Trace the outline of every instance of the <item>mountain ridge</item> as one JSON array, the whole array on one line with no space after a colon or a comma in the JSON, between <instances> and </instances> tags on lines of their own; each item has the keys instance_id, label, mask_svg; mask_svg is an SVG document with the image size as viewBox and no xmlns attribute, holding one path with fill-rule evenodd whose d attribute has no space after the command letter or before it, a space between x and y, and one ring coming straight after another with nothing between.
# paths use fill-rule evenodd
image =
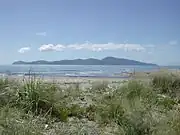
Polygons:
<instances>
[{"instance_id":1,"label":"mountain ridge","mask_svg":"<svg viewBox=\"0 0 180 135\"><path fill-rule=\"evenodd\" d=\"M11 64L16 65L142 65L157 66L156 64L143 62L134 60L127 59L123 58L110 57L106 57L102 59L89 58L85 59L80 59L66 60L52 61L40 60L28 62L24 61L16 61Z\"/></svg>"}]
</instances>

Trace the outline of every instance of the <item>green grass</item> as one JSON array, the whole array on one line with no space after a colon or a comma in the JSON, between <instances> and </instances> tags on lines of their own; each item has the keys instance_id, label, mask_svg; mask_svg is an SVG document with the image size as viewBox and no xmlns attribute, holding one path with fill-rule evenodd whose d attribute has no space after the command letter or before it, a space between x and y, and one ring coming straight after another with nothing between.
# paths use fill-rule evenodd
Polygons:
<instances>
[{"instance_id":1,"label":"green grass","mask_svg":"<svg viewBox=\"0 0 180 135\"><path fill-rule=\"evenodd\" d=\"M153 76L151 82L136 81L134 80L120 84L116 87L111 86L108 82L94 82L90 88L82 89L79 83L65 87L62 87L54 83L46 83L33 77L26 78L22 83L6 79L0 79L0 134L5 135L44 135L51 134L55 135L72 134L82 135L87 134L100 134L104 135L108 134L129 135L180 135L180 113L179 96L180 80L178 76L170 75Z\"/></svg>"},{"instance_id":2,"label":"green grass","mask_svg":"<svg viewBox=\"0 0 180 135\"><path fill-rule=\"evenodd\" d=\"M179 95L180 89L180 77L175 75L165 74L161 75L154 76L152 80L152 84L155 90L159 91L158 92L162 94L166 94L170 96L174 96L173 97L177 96L178 93Z\"/></svg>"}]
</instances>

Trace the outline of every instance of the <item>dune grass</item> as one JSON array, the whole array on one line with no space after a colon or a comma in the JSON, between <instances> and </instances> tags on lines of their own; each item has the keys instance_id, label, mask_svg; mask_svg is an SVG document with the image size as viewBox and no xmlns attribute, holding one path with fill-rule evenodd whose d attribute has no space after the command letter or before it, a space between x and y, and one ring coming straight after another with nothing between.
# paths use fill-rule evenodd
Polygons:
<instances>
[{"instance_id":1,"label":"dune grass","mask_svg":"<svg viewBox=\"0 0 180 135\"><path fill-rule=\"evenodd\" d=\"M133 80L114 86L113 86L107 82L93 82L90 88L82 89L78 83L67 87L62 87L54 83L46 83L33 77L30 77L22 82L13 81L8 79L0 79L0 134L5 135L62 135L66 134L89 135L136 135L180 135L180 108L179 101L180 79L177 75L155 75L149 83L141 81Z\"/></svg>"}]
</instances>

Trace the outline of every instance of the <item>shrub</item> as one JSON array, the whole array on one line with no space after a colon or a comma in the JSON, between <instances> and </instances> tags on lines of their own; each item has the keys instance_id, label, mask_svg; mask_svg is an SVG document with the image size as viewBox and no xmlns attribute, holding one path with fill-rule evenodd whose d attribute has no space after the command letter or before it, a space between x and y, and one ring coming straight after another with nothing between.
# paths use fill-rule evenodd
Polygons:
<instances>
[{"instance_id":1,"label":"shrub","mask_svg":"<svg viewBox=\"0 0 180 135\"><path fill-rule=\"evenodd\" d=\"M48 115L50 115L63 121L66 121L67 119L68 114L66 106L61 101L61 89L59 88L54 84L48 84L48 85L38 80L34 79L29 79L31 80L26 80L22 87L21 88L18 93L18 99L17 106L18 106L27 112L31 111L36 115L41 115L43 114L47 116Z\"/></svg>"},{"instance_id":2,"label":"shrub","mask_svg":"<svg viewBox=\"0 0 180 135\"><path fill-rule=\"evenodd\" d=\"M130 81L123 86L114 91L112 96L108 98L107 97L107 96L104 97L98 106L99 109L98 114L101 117L100 122L102 122L105 124L110 124L111 122L115 122L119 127L121 131L128 135L132 134L135 135L143 135L145 134L150 135L152 132L155 121L155 120L151 118L152 112L154 111L151 111L156 104L156 96L152 89L151 89L143 84L142 82L138 81Z\"/></svg>"},{"instance_id":3,"label":"shrub","mask_svg":"<svg viewBox=\"0 0 180 135\"><path fill-rule=\"evenodd\" d=\"M77 104L74 104L69 107L69 112L68 116L71 117L76 117L80 119L84 117L85 115L85 108L81 107Z\"/></svg>"},{"instance_id":4,"label":"shrub","mask_svg":"<svg viewBox=\"0 0 180 135\"><path fill-rule=\"evenodd\" d=\"M97 82L92 84L92 90L94 90L101 93L101 92L105 91L108 87L108 82L107 81L103 81L101 82Z\"/></svg>"},{"instance_id":5,"label":"shrub","mask_svg":"<svg viewBox=\"0 0 180 135\"><path fill-rule=\"evenodd\" d=\"M0 90L2 90L8 86L9 86L9 82L8 78L1 78L0 81Z\"/></svg>"},{"instance_id":6,"label":"shrub","mask_svg":"<svg viewBox=\"0 0 180 135\"><path fill-rule=\"evenodd\" d=\"M17 90L16 85L15 83L10 81L7 79L0 79L0 107L6 106L7 104L11 104L11 105L15 104L16 101L18 97L17 96Z\"/></svg>"},{"instance_id":7,"label":"shrub","mask_svg":"<svg viewBox=\"0 0 180 135\"><path fill-rule=\"evenodd\" d=\"M161 109L165 109L165 111L169 111L169 110L173 109L174 106L177 105L177 102L173 99L169 97L165 96L165 97L161 95L158 95L156 102L157 102L157 106L162 107L160 106L164 107Z\"/></svg>"},{"instance_id":8,"label":"shrub","mask_svg":"<svg viewBox=\"0 0 180 135\"><path fill-rule=\"evenodd\" d=\"M158 90L158 92L163 94L167 94L174 97L180 92L180 77L173 75L165 74L163 75L157 75L152 78L152 85L157 92Z\"/></svg>"},{"instance_id":9,"label":"shrub","mask_svg":"<svg viewBox=\"0 0 180 135\"><path fill-rule=\"evenodd\" d=\"M180 86L180 82L178 76L166 75L163 76L155 76L152 80L151 84L138 81L130 81L118 87L108 87L108 83L104 82L95 84L92 89L89 89L88 94L80 88L78 83L63 90L55 84L48 83L48 84L34 78L30 78L26 80L21 84L15 83L5 79L0 81L0 134L15 135L23 135L60 134L86 134L95 133L90 131L93 130L92 123L96 125L103 134L109 133L114 134L119 127L119 134L130 135L159 135L164 134L169 135L180 135L180 119L179 109L180 111L179 103L177 99ZM78 104L83 102L83 106L85 101L91 97L97 99L95 100L90 99L91 104L83 107ZM88 128L85 130L79 131L83 126ZM57 133L52 131L57 128ZM46 124L48 124L48 128L44 128ZM69 119L70 117L74 118Z\"/></svg>"},{"instance_id":10,"label":"shrub","mask_svg":"<svg viewBox=\"0 0 180 135\"><path fill-rule=\"evenodd\" d=\"M88 119L88 120L92 121L96 121L95 117L96 119L97 107L98 106L92 105L90 105L86 108L85 113L87 114L85 114Z\"/></svg>"},{"instance_id":11,"label":"shrub","mask_svg":"<svg viewBox=\"0 0 180 135\"><path fill-rule=\"evenodd\" d=\"M0 134L5 135L43 135L43 128L44 122L39 119L35 118L29 114L28 113L28 118L27 116L25 120L23 117L23 113L22 111L15 108L9 108L9 106L4 106L6 107L1 108L0 113Z\"/></svg>"}]
</instances>

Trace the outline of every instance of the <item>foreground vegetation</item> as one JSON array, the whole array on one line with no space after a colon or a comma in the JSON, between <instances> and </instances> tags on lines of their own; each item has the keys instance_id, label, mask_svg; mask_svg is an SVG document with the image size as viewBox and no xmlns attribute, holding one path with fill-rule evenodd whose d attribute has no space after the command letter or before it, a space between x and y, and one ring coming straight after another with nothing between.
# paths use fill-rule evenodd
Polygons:
<instances>
[{"instance_id":1,"label":"foreground vegetation","mask_svg":"<svg viewBox=\"0 0 180 135\"><path fill-rule=\"evenodd\" d=\"M112 85L107 82L98 82L92 83L90 87L86 88L80 87L80 84L69 85L65 87L52 83L46 83L34 78L25 79L22 83L6 79L0 79L0 134L5 135L82 135L157 135L180 135L180 105L179 107L180 98L179 94L180 90L180 79L178 76L170 75L159 75L152 77L151 81L147 82L139 81L130 81L122 83L118 85Z\"/></svg>"}]
</instances>

